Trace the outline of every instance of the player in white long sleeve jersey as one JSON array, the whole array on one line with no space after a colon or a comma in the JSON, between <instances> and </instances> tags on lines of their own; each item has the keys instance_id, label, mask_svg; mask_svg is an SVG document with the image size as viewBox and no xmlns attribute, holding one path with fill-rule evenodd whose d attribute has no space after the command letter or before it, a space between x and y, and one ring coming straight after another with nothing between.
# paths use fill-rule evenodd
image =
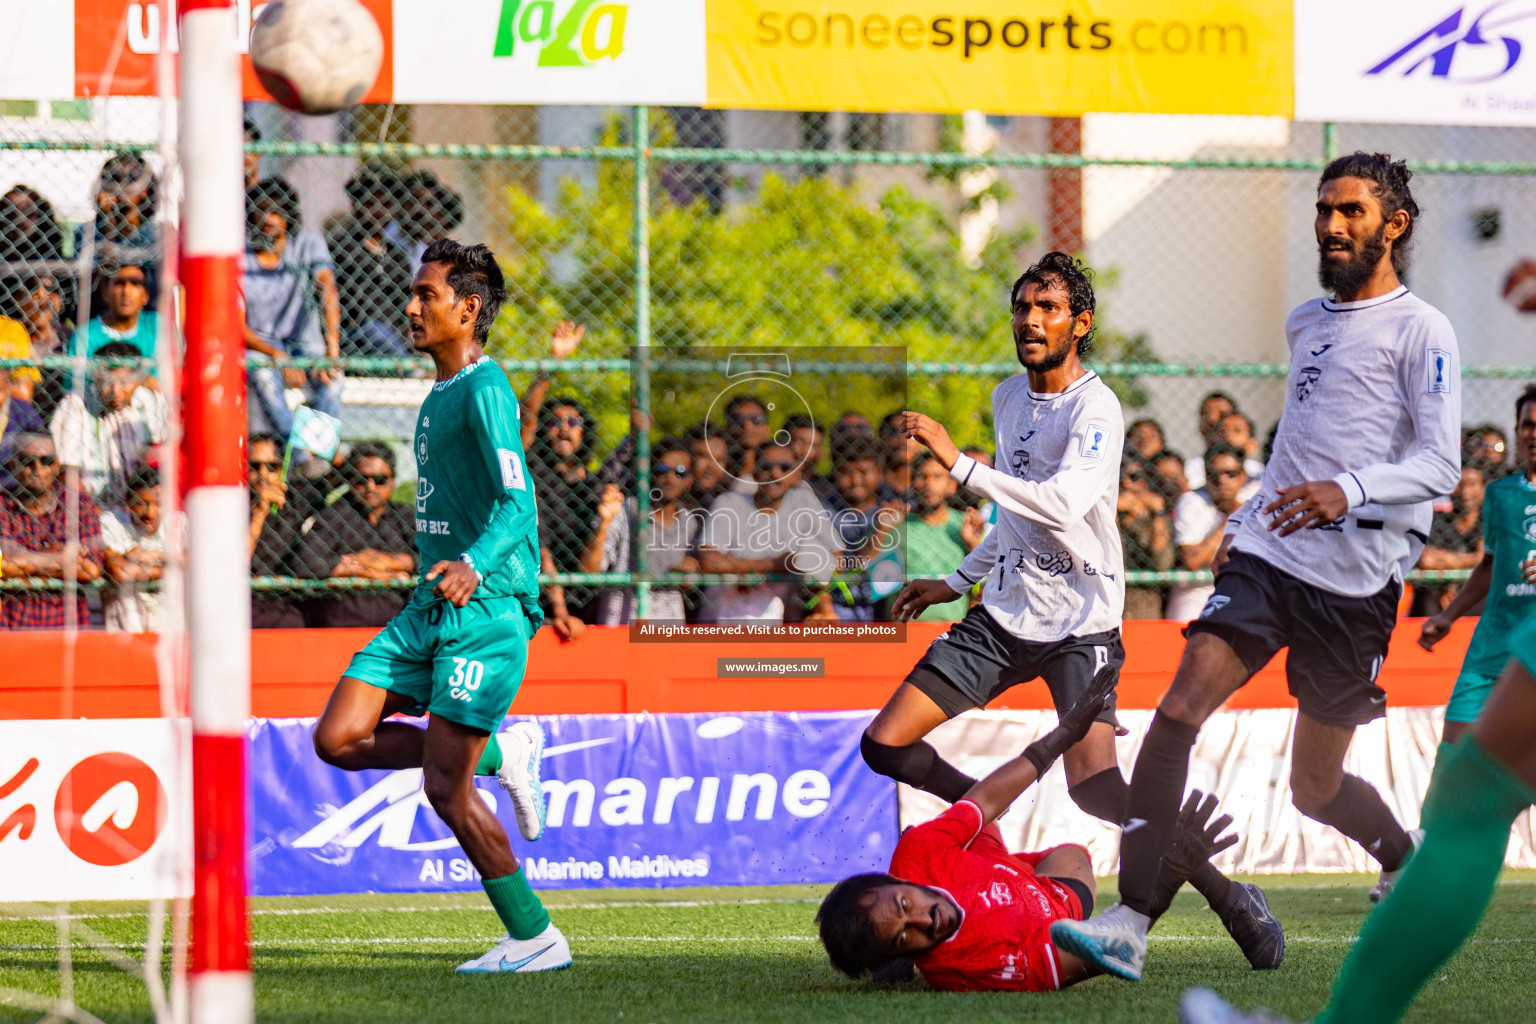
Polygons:
<instances>
[{"instance_id":1,"label":"player in white long sleeve jersey","mask_svg":"<svg viewBox=\"0 0 1536 1024\"><path fill-rule=\"evenodd\" d=\"M1072 922L1052 931L1056 944L1127 980L1139 980L1145 955L1148 898L1185 789L1190 753L1204 720L1283 648L1289 648L1286 667L1289 690L1298 700L1290 784L1296 808L1358 841L1383 867L1373 898L1387 892L1416 845L1369 782L1343 772L1343 760L1355 728L1385 714L1386 693L1376 685L1393 627L1404 572L1418 559L1430 521L1432 500L1451 491L1459 480L1460 373L1455 335L1445 317L1400 284L1418 210L1409 188L1409 169L1384 154L1354 153L1331 162L1319 182L1315 224L1322 285L1333 295L1303 304L1286 321L1291 360L1289 387L1263 491L1232 516L1218 556L1215 592L1191 626L1182 662L1145 738L1134 771L1121 854L1120 903L1091 922Z\"/></svg>"},{"instance_id":2,"label":"player in white long sleeve jersey","mask_svg":"<svg viewBox=\"0 0 1536 1024\"><path fill-rule=\"evenodd\" d=\"M935 727L963 711L985 706L1012 686L1038 678L1047 684L1059 715L1078 702L1100 672L1118 673L1125 657L1119 633L1124 601L1123 555L1116 510L1124 427L1119 400L1079 358L1091 343L1095 301L1090 274L1076 259L1053 252L1025 271L1011 293L1012 329L1018 359L1027 371L1003 381L992 393L997 469L962 455L942 425L917 412L903 412L896 428L925 445L960 484L991 499L998 507L997 525L946 580L916 580L897 597L892 610L897 619L914 617L932 604L951 601L981 582L983 602L935 640L866 732L861 748L872 769L954 802L974 784L921 739ZM1125 821L1127 786L1118 766L1114 741L1116 725L1112 702L1082 740L1062 753L1070 795L1084 811L1119 825ZM1233 884L1208 864L1189 879L1220 915L1255 968L1277 967L1283 953L1283 933L1257 887Z\"/></svg>"}]
</instances>

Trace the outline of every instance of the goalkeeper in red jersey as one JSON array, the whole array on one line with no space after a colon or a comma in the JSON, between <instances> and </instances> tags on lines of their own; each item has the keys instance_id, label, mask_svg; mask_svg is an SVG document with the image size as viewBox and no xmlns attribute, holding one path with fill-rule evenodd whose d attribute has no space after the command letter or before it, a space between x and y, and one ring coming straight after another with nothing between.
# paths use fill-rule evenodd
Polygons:
<instances>
[{"instance_id":1,"label":"goalkeeper in red jersey","mask_svg":"<svg viewBox=\"0 0 1536 1024\"><path fill-rule=\"evenodd\" d=\"M1050 924L1061 919L1082 920L1092 912L1096 885L1087 849L1070 844L1035 853L1010 853L993 821L1090 727L1113 686L1114 674L1106 672L1052 731L975 785L954 806L934 820L907 830L898 842L888 874L859 874L836 884L817 914L820 936L834 967L850 977L861 977L909 957L932 987L944 990L1054 991L1102 972L1095 965L1057 949L1050 940ZM1232 819L1224 815L1211 823L1216 799L1195 793L1187 801L1158 879L1157 912L1160 916L1191 872L1238 837L1216 838Z\"/></svg>"}]
</instances>

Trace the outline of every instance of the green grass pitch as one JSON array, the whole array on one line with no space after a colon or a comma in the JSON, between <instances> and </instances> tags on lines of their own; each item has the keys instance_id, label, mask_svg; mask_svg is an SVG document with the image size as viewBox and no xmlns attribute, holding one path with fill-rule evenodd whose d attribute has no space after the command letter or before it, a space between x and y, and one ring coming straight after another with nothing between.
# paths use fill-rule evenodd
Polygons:
<instances>
[{"instance_id":1,"label":"green grass pitch","mask_svg":"<svg viewBox=\"0 0 1536 1024\"><path fill-rule=\"evenodd\" d=\"M847 981L831 971L814 936L812 917L825 886L547 892L545 902L574 947L574 968L545 975L454 976L453 966L488 949L501 930L481 894L261 899L254 901L253 934L260 1021L389 1024L506 1022L624 1024L672 1021L765 1021L810 1024L1059 1021L1082 1024L1174 1021L1177 994L1188 985L1210 985L1246 1009L1261 1005L1303 1020L1322 1007L1336 970L1367 912L1366 876L1258 877L1289 934L1285 964L1278 972L1251 972L1200 898L1186 890L1154 933L1145 982L1134 985L1103 977L1058 994L945 994L912 985L881 988ZM1506 872L1490 912L1470 945L1433 980L1406 1020L1420 1022L1531 1021L1536 979L1536 872ZM0 905L0 986L45 996L59 992L56 928L48 905ZM106 1022L152 1020L144 986L78 937L72 952L76 1003ZM125 904L77 904L69 909L89 930L138 956L143 939L143 907ZM36 1021L42 1013L0 1005L0 1021Z\"/></svg>"}]
</instances>

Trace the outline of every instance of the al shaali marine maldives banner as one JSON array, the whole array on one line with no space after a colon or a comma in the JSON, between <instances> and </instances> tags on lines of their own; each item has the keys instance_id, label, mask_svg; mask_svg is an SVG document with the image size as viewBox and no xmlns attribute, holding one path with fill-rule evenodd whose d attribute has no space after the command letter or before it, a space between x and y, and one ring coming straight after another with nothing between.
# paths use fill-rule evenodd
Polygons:
<instances>
[{"instance_id":1,"label":"al shaali marine maldives banner","mask_svg":"<svg viewBox=\"0 0 1536 1024\"><path fill-rule=\"evenodd\" d=\"M551 716L539 718L548 738L543 765L548 814L545 836L535 844L518 840L507 793L485 778L479 794L501 819L530 880L539 888L635 887L830 882L857 871L884 870L897 835L896 794L890 781L867 770L859 752L859 738L871 717L870 712ZM253 784L251 890L260 895L469 890L480 886L469 860L424 799L420 770L343 772L320 763L312 751L310 719L271 719L251 723L249 761Z\"/></svg>"},{"instance_id":2,"label":"al shaali marine maldives banner","mask_svg":"<svg viewBox=\"0 0 1536 1024\"><path fill-rule=\"evenodd\" d=\"M1536 125L1536 0L1348 0L1296 0L1296 118L1311 120L1512 126Z\"/></svg>"}]
</instances>

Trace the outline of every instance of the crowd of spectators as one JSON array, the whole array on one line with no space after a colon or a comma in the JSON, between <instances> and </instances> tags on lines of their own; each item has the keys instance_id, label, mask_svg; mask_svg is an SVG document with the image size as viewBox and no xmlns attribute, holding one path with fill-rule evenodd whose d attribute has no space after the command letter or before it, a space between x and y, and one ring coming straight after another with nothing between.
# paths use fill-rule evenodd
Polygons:
<instances>
[{"instance_id":1,"label":"crowd of spectators","mask_svg":"<svg viewBox=\"0 0 1536 1024\"><path fill-rule=\"evenodd\" d=\"M650 616L666 620L881 620L903 575L946 575L986 535L997 510L957 486L942 466L895 429L896 409L877 421L850 409L825 426L803 414L772 421L770 404L751 394L735 394L722 418L652 442L647 516L641 524L634 463L635 435L652 423L636 412L630 435L599 463L596 421L582 394L549 395L551 378L540 373L523 392L523 439L539 502L542 570L547 573L642 573L650 582ZM92 359L86 380L55 368L0 368L0 570L6 578L54 582L0 592L0 628L78 626L149 630L161 624L159 580L174 519L162 514L155 448L167 438L167 405L154 370L136 363L163 343L157 296L159 176L140 155L119 152L99 169L92 219L67 236L46 197L23 183L0 195L0 359L71 355ZM339 417L343 380L338 368L291 364L298 357L410 356L405 305L426 244L459 226L464 204L431 173L364 164L346 184L348 211L323 225L307 225L296 189L282 177L262 177L259 156L246 158L247 237L241 302L247 349L265 358L249 369L248 441L253 624L259 627L380 626L402 607L415 572L414 517L396 498L395 448L371 441L319 456L292 441L296 405ZM1127 569L1158 572L1209 569L1229 515L1261 488L1268 446L1230 395L1213 390L1197 406L1199 451L1189 456L1169 448L1161 423L1143 418L1128 424L1117 505ZM1485 485L1511 469L1504 433L1489 424L1466 432L1461 483L1437 511L1420 569L1468 570L1482 557L1481 510ZM632 586L569 584L545 587L546 618L567 639L591 624L626 624L637 612ZM1208 582L1174 578L1127 587L1126 618L1193 619L1212 591ZM1415 588L1412 612L1431 615L1455 596L1455 583L1429 582ZM696 573L768 575L768 583L697 586L673 577ZM563 360L582 342L583 327L561 322L550 339L551 355ZM965 595L922 618L958 620L976 596ZM260 140L259 128L247 120L246 140ZM61 588L64 579L107 586ZM990 465L989 452L965 450Z\"/></svg>"}]
</instances>

